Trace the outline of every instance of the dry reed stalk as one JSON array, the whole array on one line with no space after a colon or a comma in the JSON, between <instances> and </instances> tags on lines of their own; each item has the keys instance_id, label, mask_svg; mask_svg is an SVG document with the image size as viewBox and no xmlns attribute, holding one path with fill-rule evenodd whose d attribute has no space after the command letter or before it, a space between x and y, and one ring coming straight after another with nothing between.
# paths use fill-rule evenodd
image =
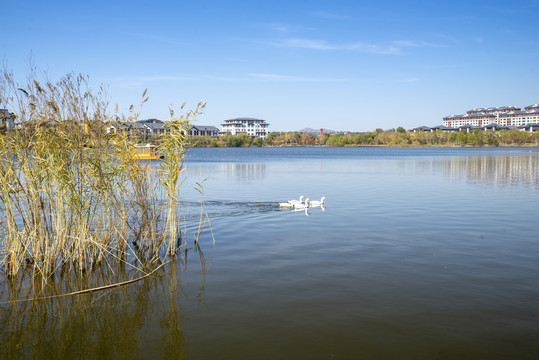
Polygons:
<instances>
[{"instance_id":1,"label":"dry reed stalk","mask_svg":"<svg viewBox=\"0 0 539 360\"><path fill-rule=\"evenodd\" d=\"M141 276L137 278L121 282L116 283L93 288L55 295L42 297L32 298L26 298L18 300L10 301L8 302L12 304L23 302L32 301L45 300L77 295L86 294L127 285L144 279L152 275L171 261L171 260L161 264L152 271Z\"/></svg>"},{"instance_id":2,"label":"dry reed stalk","mask_svg":"<svg viewBox=\"0 0 539 360\"><path fill-rule=\"evenodd\" d=\"M0 78L0 107L11 108L16 112L18 129L0 133L0 202L4 210L2 216L6 220L0 224L0 239L6 254L0 264L10 276L15 276L24 268L31 267L33 273L46 281L60 269L82 273L104 263L112 267L121 266L131 257L142 263L160 259L162 249L169 256L174 256L181 242L180 191L186 148L186 137L191 124L206 104L199 103L196 109L176 118L172 110L168 123L170 132L160 139L162 151L165 156L157 173L145 168L134 158L134 140L125 132L119 131L107 135L106 124L113 122L113 117L107 113L107 103L102 87L96 94L91 91L88 78L70 73L55 83L48 81L41 83L31 76L25 86L19 86L14 80L12 74L4 70ZM115 117L133 123L139 118L140 106L131 108L129 114ZM203 227L204 218L201 213L197 242ZM149 99L144 90L141 105Z\"/></svg>"},{"instance_id":3,"label":"dry reed stalk","mask_svg":"<svg viewBox=\"0 0 539 360\"><path fill-rule=\"evenodd\" d=\"M166 191L168 202L168 207L166 225L168 229L168 251L169 255L174 256L180 235L178 228L180 221L180 198L179 189L181 184L180 175L183 171L183 165L185 156L187 135L192 123L198 114L200 114L207 103L199 102L194 110L188 112L183 116L175 117L174 111L170 108L169 132L162 142L163 152L165 156L165 160L160 164L161 168L159 175L160 182ZM184 103L181 108L183 109Z\"/></svg>"}]
</instances>

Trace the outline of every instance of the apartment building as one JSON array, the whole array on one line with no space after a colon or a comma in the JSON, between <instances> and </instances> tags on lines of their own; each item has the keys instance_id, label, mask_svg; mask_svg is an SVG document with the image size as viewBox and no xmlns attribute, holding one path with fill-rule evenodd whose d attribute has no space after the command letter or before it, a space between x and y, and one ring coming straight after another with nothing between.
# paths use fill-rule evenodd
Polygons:
<instances>
[{"instance_id":1,"label":"apartment building","mask_svg":"<svg viewBox=\"0 0 539 360\"><path fill-rule=\"evenodd\" d=\"M515 106L506 106L490 108L481 108L473 109L462 115L451 115L443 118L443 125L452 128L457 128L467 126L483 127L487 125L494 124L502 126L515 126L515 127L535 124L539 123L539 103L525 107L524 110Z\"/></svg>"},{"instance_id":2,"label":"apartment building","mask_svg":"<svg viewBox=\"0 0 539 360\"><path fill-rule=\"evenodd\" d=\"M221 124L222 128L221 134L229 133L232 135L246 134L255 137L265 138L268 134L268 130L269 124L264 120L246 117L242 118L238 118L226 120Z\"/></svg>"}]
</instances>

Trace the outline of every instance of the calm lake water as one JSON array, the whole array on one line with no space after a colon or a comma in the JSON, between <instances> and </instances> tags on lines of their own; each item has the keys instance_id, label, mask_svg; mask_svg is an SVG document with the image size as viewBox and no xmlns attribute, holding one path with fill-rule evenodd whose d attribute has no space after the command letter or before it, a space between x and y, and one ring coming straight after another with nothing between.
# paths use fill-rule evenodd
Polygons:
<instances>
[{"instance_id":1,"label":"calm lake water","mask_svg":"<svg viewBox=\"0 0 539 360\"><path fill-rule=\"evenodd\" d=\"M205 208L212 226L200 239L201 252L189 251L186 260L170 265L165 273L119 289L75 297L0 306L0 358L109 358L266 359L539 359L539 148L466 148L402 149L380 148L228 148L190 150L183 193L187 229L197 226L201 196L190 185L204 178ZM301 194L314 200L326 196L326 206L299 212L276 207L278 202L298 198ZM3 282L0 288L3 302L19 290ZM54 291L59 294L78 289L59 288ZM192 244L192 232L188 230L188 243Z\"/></svg>"}]
</instances>

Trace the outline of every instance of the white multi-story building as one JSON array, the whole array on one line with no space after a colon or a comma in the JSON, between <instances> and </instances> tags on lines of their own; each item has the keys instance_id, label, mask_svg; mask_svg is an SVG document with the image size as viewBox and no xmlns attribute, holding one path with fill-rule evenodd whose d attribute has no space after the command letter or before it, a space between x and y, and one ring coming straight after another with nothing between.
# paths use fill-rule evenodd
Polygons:
<instances>
[{"instance_id":1,"label":"white multi-story building","mask_svg":"<svg viewBox=\"0 0 539 360\"><path fill-rule=\"evenodd\" d=\"M483 108L473 109L462 115L452 115L443 118L443 125L448 127L457 128L468 125L471 126L481 127L493 124L504 126L519 126L539 123L539 103L525 107L523 111L519 108L514 106L507 106L491 108Z\"/></svg>"},{"instance_id":2,"label":"white multi-story building","mask_svg":"<svg viewBox=\"0 0 539 360\"><path fill-rule=\"evenodd\" d=\"M498 121L499 124L505 126L520 126L539 123L539 104L534 104L524 108L524 111L514 111L506 113L500 115Z\"/></svg>"},{"instance_id":3,"label":"white multi-story building","mask_svg":"<svg viewBox=\"0 0 539 360\"><path fill-rule=\"evenodd\" d=\"M496 116L493 114L470 114L468 113L463 115L453 115L443 118L443 125L449 127L453 128L457 128L462 126L469 125L479 127L490 124L496 122Z\"/></svg>"},{"instance_id":4,"label":"white multi-story building","mask_svg":"<svg viewBox=\"0 0 539 360\"><path fill-rule=\"evenodd\" d=\"M257 119L253 118L234 118L236 119L225 120L222 126L222 134L230 133L232 135L246 134L255 137L265 138L268 134L268 130L269 124L264 120Z\"/></svg>"}]
</instances>

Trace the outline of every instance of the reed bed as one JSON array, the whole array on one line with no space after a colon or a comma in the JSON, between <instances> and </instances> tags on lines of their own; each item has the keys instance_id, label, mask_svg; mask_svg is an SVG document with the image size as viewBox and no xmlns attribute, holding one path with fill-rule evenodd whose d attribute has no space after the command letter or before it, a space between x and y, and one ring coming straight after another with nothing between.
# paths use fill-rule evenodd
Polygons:
<instances>
[{"instance_id":1,"label":"reed bed","mask_svg":"<svg viewBox=\"0 0 539 360\"><path fill-rule=\"evenodd\" d=\"M113 123L136 122L140 108L148 99L144 90L139 107L132 106L128 114L109 113L105 88L101 87L95 93L89 88L89 77L69 73L54 83L48 80L39 82L32 71L24 87L17 84L10 72L3 70L0 82L0 107L8 109L15 114L16 129L0 132L0 204L2 208L0 230L0 267L10 278L26 270L46 281L59 272L87 272L99 268L113 269L127 263L143 272L164 261L165 257L174 257L181 246L188 246L182 240L180 194L186 149L186 134L190 125L203 110L205 103L199 103L195 109L178 116L171 109L168 123L170 132L161 138L161 149L165 157L158 170L152 170L134 157L134 139L125 131L108 132L106 127Z\"/></svg>"}]
</instances>

